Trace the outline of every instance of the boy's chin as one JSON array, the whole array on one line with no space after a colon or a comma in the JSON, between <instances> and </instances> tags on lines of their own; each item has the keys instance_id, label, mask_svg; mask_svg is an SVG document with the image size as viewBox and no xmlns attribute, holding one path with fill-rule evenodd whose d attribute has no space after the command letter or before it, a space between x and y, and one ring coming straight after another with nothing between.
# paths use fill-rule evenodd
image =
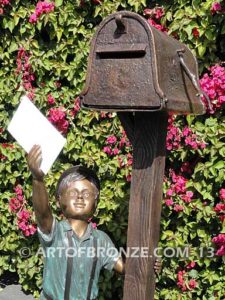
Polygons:
<instances>
[{"instance_id":1,"label":"boy's chin","mask_svg":"<svg viewBox=\"0 0 225 300\"><path fill-rule=\"evenodd\" d=\"M84 215L79 214L75 213L77 214L71 214L65 215L64 213L64 216L68 219L80 220L88 222L89 219L93 216L92 214Z\"/></svg>"}]
</instances>

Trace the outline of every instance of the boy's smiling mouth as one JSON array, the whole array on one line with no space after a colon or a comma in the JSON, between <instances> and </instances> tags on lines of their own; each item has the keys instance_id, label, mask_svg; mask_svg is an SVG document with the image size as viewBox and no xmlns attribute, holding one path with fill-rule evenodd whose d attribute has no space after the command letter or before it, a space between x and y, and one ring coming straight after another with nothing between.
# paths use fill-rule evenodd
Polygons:
<instances>
[{"instance_id":1,"label":"boy's smiling mouth","mask_svg":"<svg viewBox=\"0 0 225 300\"><path fill-rule=\"evenodd\" d=\"M85 204L81 202L73 202L73 206L74 206L78 208L84 208L85 206Z\"/></svg>"}]
</instances>

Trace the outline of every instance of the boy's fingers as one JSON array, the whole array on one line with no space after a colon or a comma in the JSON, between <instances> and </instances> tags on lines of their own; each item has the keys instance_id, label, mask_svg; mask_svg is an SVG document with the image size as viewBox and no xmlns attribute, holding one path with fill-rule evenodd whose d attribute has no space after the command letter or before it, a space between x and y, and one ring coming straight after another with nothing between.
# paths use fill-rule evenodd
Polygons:
<instances>
[{"instance_id":1,"label":"boy's fingers","mask_svg":"<svg viewBox=\"0 0 225 300\"><path fill-rule=\"evenodd\" d=\"M36 158L37 154L38 156L40 152L41 154L41 147L38 145L34 145L31 149L29 153L28 154L28 160L32 160L32 158Z\"/></svg>"},{"instance_id":2,"label":"boy's fingers","mask_svg":"<svg viewBox=\"0 0 225 300\"><path fill-rule=\"evenodd\" d=\"M35 150L35 145L33 146L32 147L29 152L28 151L27 158L30 159L31 158Z\"/></svg>"},{"instance_id":3,"label":"boy's fingers","mask_svg":"<svg viewBox=\"0 0 225 300\"><path fill-rule=\"evenodd\" d=\"M34 153L33 154L32 158L35 160L36 160L42 156L42 154L41 149L36 149Z\"/></svg>"},{"instance_id":4,"label":"boy's fingers","mask_svg":"<svg viewBox=\"0 0 225 300\"><path fill-rule=\"evenodd\" d=\"M35 170L39 169L42 161L42 157L41 154L39 155L35 156L37 157L32 157L32 158L29 164L31 168Z\"/></svg>"}]
</instances>

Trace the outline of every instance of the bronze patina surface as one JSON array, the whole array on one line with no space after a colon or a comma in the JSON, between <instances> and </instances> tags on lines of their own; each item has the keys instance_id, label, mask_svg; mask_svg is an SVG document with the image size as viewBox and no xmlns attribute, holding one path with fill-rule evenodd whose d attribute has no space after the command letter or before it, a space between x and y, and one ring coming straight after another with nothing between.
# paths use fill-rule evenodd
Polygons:
<instances>
[{"instance_id":1,"label":"bronze patina surface","mask_svg":"<svg viewBox=\"0 0 225 300\"><path fill-rule=\"evenodd\" d=\"M147 250L149 255L134 257L128 256L126 260L123 300L154 300L155 276L153 268L156 259L155 252L159 241L162 188L165 162L167 123L169 113L196 114L202 114L206 111L200 97L202 93L198 84L198 70L196 60L188 48L176 40L150 26L145 19L134 13L124 11L110 15L100 25L92 41L85 87L81 95L82 107L98 110L117 111L121 122L133 147L133 162L128 224L127 249L138 248Z\"/></svg>"},{"instance_id":2,"label":"bronze patina surface","mask_svg":"<svg viewBox=\"0 0 225 300\"><path fill-rule=\"evenodd\" d=\"M175 39L170 37L166 34L159 31L152 26L142 17L137 14L130 12L122 11L111 15L104 20L99 26L97 31L92 41L85 87L81 94L82 103L83 107L92 108L110 111L144 111L165 110L172 113L191 113L200 114L204 113L204 106L200 99L201 92L198 85L198 69L196 59L187 47Z\"/></svg>"}]
</instances>

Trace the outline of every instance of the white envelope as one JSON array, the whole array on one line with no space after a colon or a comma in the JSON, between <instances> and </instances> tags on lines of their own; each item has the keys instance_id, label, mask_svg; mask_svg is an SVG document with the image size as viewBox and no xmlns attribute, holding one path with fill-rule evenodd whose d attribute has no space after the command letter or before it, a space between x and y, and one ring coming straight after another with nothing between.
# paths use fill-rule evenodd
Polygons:
<instances>
[{"instance_id":1,"label":"white envelope","mask_svg":"<svg viewBox=\"0 0 225 300\"><path fill-rule=\"evenodd\" d=\"M29 99L27 96L21 97L21 102L12 119L7 129L11 134L24 149L28 153L34 144L41 145L42 153L42 157L41 170L46 174L49 170L59 154L65 144L66 140L48 120L36 107Z\"/></svg>"}]
</instances>

